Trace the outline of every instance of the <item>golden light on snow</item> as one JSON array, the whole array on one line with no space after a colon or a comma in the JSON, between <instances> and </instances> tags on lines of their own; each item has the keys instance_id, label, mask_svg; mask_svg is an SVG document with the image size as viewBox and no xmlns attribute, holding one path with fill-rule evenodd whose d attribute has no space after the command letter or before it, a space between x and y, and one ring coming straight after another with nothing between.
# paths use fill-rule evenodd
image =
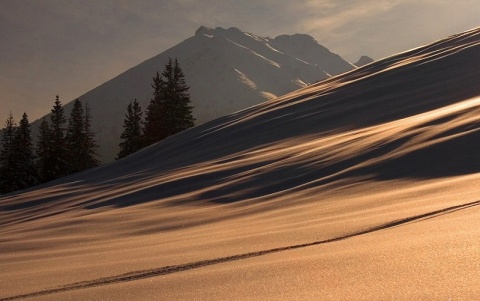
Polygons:
<instances>
[{"instance_id":1,"label":"golden light on snow","mask_svg":"<svg viewBox=\"0 0 480 301\"><path fill-rule=\"evenodd\" d=\"M84 300L385 300L475 300L480 294L480 226L480 172L480 101L478 88L480 28L360 68L176 135L120 161L35 189L0 198L0 301L28 298L35 300L67 299Z\"/></svg>"}]
</instances>

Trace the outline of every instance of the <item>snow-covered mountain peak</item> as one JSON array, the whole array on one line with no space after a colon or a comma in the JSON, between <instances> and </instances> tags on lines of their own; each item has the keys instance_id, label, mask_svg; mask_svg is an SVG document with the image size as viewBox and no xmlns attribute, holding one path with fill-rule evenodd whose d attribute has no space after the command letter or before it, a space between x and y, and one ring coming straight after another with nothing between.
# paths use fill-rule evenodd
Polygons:
<instances>
[{"instance_id":1,"label":"snow-covered mountain peak","mask_svg":"<svg viewBox=\"0 0 480 301\"><path fill-rule=\"evenodd\" d=\"M308 35L281 36L274 39L257 36L234 27L229 28L200 26L193 36L160 54L128 70L109 81L79 97L82 102L88 102L91 106L93 118L92 124L100 147L99 151L102 161L107 162L112 161L117 152L125 111L130 100L137 99L141 103L142 109L146 108L152 96L151 81L156 72L162 72L169 58L177 58L185 75L194 108L193 113L198 125L233 112L238 111L303 87L307 85L355 68L355 67L321 45ZM65 104L65 111L67 115L72 106L72 102ZM39 126L33 125L34 131Z\"/></svg>"},{"instance_id":2,"label":"snow-covered mountain peak","mask_svg":"<svg viewBox=\"0 0 480 301\"><path fill-rule=\"evenodd\" d=\"M251 33L245 32L235 27L231 27L227 29L221 27L211 28L203 26L200 26L195 33L195 37L196 36L202 35L210 37L220 37L228 39L237 42L239 38L247 38L252 39L258 41L266 42L266 39L262 38Z\"/></svg>"},{"instance_id":3,"label":"snow-covered mountain peak","mask_svg":"<svg viewBox=\"0 0 480 301\"><path fill-rule=\"evenodd\" d=\"M300 34L296 33L298 34L288 35L286 34L280 35L274 38L274 40L279 41L286 40L290 42L292 41L303 44L304 45L319 44L317 40L316 40L311 36L307 34Z\"/></svg>"},{"instance_id":4,"label":"snow-covered mountain peak","mask_svg":"<svg viewBox=\"0 0 480 301\"><path fill-rule=\"evenodd\" d=\"M211 31L214 29L208 27L202 26L201 26L196 30L195 35L195 36L200 35L211 35Z\"/></svg>"}]
</instances>

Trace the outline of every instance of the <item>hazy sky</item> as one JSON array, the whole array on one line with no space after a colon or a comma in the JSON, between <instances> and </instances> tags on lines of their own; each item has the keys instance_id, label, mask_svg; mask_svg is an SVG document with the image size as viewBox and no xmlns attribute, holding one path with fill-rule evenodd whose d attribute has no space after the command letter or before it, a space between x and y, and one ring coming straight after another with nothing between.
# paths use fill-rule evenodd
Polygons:
<instances>
[{"instance_id":1,"label":"hazy sky","mask_svg":"<svg viewBox=\"0 0 480 301\"><path fill-rule=\"evenodd\" d=\"M377 59L434 41L452 34L479 26L480 4L478 0L309 0L302 1L282 0L198 0L29 0L0 0L0 124L2 128L10 112L19 120L24 111L28 113L31 122L49 112L58 93L64 104L114 77L124 71L192 36L200 25L211 27L233 27L262 36L274 37L280 34L308 33L321 44L352 62L365 54Z\"/></svg>"}]
</instances>

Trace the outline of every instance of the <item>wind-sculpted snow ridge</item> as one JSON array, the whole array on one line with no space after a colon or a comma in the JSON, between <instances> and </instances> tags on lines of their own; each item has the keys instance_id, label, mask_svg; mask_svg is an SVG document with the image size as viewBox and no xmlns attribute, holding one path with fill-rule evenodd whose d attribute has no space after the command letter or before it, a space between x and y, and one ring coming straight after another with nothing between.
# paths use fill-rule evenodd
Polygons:
<instances>
[{"instance_id":1,"label":"wind-sculpted snow ridge","mask_svg":"<svg viewBox=\"0 0 480 301\"><path fill-rule=\"evenodd\" d=\"M480 169L480 29L475 29L370 64L177 134L119 161L25 191L0 197L0 299L20 297L103 300L156 299L210 300L307 299L353 300L473 299L480 294L478 269L480 228L479 191ZM242 69L236 72L246 82L259 84ZM198 31L206 37L211 28Z\"/></svg>"}]
</instances>

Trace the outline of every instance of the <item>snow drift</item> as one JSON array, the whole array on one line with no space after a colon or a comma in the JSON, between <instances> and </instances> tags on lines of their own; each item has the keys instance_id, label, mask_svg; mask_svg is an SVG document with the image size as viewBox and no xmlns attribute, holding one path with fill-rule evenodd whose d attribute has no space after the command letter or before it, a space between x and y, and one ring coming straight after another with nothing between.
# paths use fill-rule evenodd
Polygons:
<instances>
[{"instance_id":1,"label":"snow drift","mask_svg":"<svg viewBox=\"0 0 480 301\"><path fill-rule=\"evenodd\" d=\"M478 283L480 200L479 182L480 178L480 27L373 63L180 133L119 161L28 190L0 198L0 227L1 297L23 298L112 300L149 299L253 300L304 299L356 300L473 298L480 294Z\"/></svg>"}]
</instances>

